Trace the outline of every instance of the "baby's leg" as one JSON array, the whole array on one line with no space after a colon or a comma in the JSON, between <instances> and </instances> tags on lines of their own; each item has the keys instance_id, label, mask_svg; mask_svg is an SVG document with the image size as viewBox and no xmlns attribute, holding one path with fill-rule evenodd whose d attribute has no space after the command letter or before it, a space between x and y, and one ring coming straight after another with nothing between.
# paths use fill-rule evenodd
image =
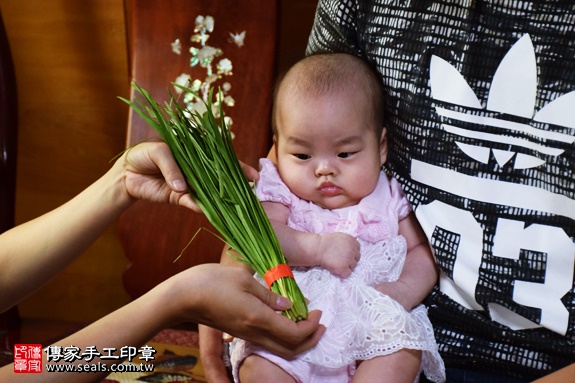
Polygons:
<instances>
[{"instance_id":1,"label":"baby's leg","mask_svg":"<svg viewBox=\"0 0 575 383\"><path fill-rule=\"evenodd\" d=\"M241 383L258 383L263 382L286 383L294 383L297 381L284 370L277 365L266 359L255 354L252 354L245 359L239 369L239 377Z\"/></svg>"},{"instance_id":2,"label":"baby's leg","mask_svg":"<svg viewBox=\"0 0 575 383\"><path fill-rule=\"evenodd\" d=\"M371 383L376 382L381 383L386 382L401 383L399 382L411 383L415 382L419 372L422 354L421 350L403 349L394 353L388 355L376 357L372 359L361 362L357 369L352 381L354 383Z\"/></svg>"}]
</instances>

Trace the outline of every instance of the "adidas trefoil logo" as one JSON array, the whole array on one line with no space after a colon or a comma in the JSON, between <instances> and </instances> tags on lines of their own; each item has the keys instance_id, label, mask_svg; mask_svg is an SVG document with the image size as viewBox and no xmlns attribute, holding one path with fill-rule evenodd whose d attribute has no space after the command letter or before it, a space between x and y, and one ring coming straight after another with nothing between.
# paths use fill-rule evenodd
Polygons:
<instances>
[{"instance_id":1,"label":"adidas trefoil logo","mask_svg":"<svg viewBox=\"0 0 575 383\"><path fill-rule=\"evenodd\" d=\"M565 151L559 146L575 142L575 136L564 132L575 128L575 91L564 94L546 105L535 113L535 104L537 88L537 69L534 48L529 35L524 35L511 48L503 59L495 73L489 91L486 107L484 108L476 95L460 73L445 60L435 55L431 57L430 72L430 82L432 97L436 100L455 105L452 109L436 105L436 111L442 118L442 127L449 132L463 138L463 141L479 141L478 145L455 141L459 148L468 156L479 162L487 164L492 153L497 163L501 167L513 159L513 169L534 168L545 163L547 158L559 156ZM476 124L481 126L502 130L497 133L455 126L458 122ZM537 123L549 124L561 127L563 131L544 130L536 128ZM473 109L473 114L456 110L457 106ZM490 143L495 143L500 148L490 147ZM508 150L501 150L502 145L507 145Z\"/></svg>"}]
</instances>

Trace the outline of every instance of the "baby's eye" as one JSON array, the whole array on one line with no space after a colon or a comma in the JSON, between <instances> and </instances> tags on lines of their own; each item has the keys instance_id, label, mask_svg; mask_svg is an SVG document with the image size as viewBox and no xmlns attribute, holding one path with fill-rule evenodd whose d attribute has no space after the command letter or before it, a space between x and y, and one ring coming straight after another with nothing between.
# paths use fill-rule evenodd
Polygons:
<instances>
[{"instance_id":1,"label":"baby's eye","mask_svg":"<svg viewBox=\"0 0 575 383\"><path fill-rule=\"evenodd\" d=\"M301 160L306 160L312 157L308 156L310 155L305 154L301 154L297 153L299 154L293 154L293 156Z\"/></svg>"},{"instance_id":2,"label":"baby's eye","mask_svg":"<svg viewBox=\"0 0 575 383\"><path fill-rule=\"evenodd\" d=\"M343 153L339 153L338 156L340 158L347 158L353 155L355 153L353 152L341 152Z\"/></svg>"}]
</instances>

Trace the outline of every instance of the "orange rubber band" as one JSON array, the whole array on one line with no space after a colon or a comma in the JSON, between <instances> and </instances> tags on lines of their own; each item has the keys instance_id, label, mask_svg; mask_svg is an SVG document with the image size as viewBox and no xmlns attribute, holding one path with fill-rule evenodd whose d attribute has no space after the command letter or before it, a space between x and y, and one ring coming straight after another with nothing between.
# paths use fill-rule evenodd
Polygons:
<instances>
[{"instance_id":1,"label":"orange rubber band","mask_svg":"<svg viewBox=\"0 0 575 383\"><path fill-rule=\"evenodd\" d=\"M271 288L272 284L276 281L281 278L287 277L294 278L294 276L291 269L289 265L285 264L280 264L272 268L265 273L264 279L269 288Z\"/></svg>"}]
</instances>

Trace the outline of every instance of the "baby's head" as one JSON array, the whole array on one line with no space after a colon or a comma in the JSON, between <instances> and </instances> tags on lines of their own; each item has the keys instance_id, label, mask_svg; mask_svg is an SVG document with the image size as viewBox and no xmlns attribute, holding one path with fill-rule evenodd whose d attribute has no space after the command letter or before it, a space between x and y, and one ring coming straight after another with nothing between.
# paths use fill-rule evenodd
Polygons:
<instances>
[{"instance_id":1,"label":"baby's head","mask_svg":"<svg viewBox=\"0 0 575 383\"><path fill-rule=\"evenodd\" d=\"M373 120L373 127L377 129L377 134L380 135L383 128L383 89L381 79L376 71L370 64L358 57L342 53L335 53L331 54L318 54L307 57L296 63L280 80L275 88L272 124L274 137L278 134L278 116L281 110L282 102L289 96L302 98L304 103L309 98L341 97L345 99L351 99L359 95L365 97L368 102L364 104L365 110Z\"/></svg>"},{"instance_id":2,"label":"baby's head","mask_svg":"<svg viewBox=\"0 0 575 383\"><path fill-rule=\"evenodd\" d=\"M354 205L374 190L387 153L385 130L383 126L383 92L379 76L368 63L354 56L346 54L323 54L308 57L295 64L286 74L277 87L274 102L273 125L279 173L286 184L295 195L329 209L334 209Z\"/></svg>"}]
</instances>

